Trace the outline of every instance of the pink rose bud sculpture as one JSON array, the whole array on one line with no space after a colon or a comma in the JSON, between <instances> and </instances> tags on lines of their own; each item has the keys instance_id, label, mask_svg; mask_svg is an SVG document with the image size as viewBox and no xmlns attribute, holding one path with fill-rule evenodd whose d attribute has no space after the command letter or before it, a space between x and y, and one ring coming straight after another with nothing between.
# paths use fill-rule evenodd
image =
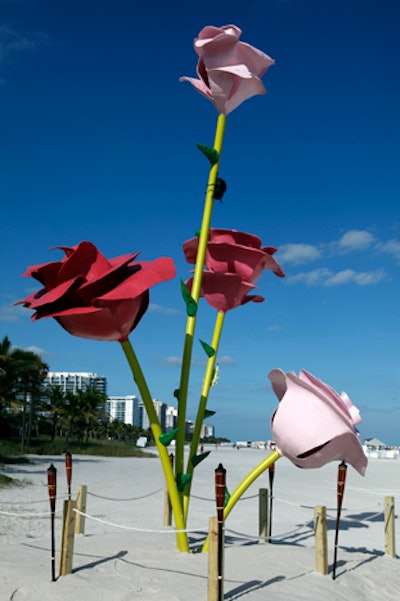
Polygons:
<instances>
[{"instance_id":1,"label":"pink rose bud sculpture","mask_svg":"<svg viewBox=\"0 0 400 601\"><path fill-rule=\"evenodd\" d=\"M221 27L209 26L204 27L194 41L194 48L199 57L197 68L198 79L190 77L181 77L179 81L188 81L203 95L213 103L219 114L227 115L247 99L255 95L265 94L266 90L260 78L275 61L265 53L244 42L239 41L242 31L234 24Z\"/></svg>"},{"instance_id":2,"label":"pink rose bud sculpture","mask_svg":"<svg viewBox=\"0 0 400 601\"><path fill-rule=\"evenodd\" d=\"M138 253L122 255L108 260L92 243L84 241L73 247L60 247L65 253L65 257L60 261L29 267L24 276L31 276L45 287L18 302L35 311L32 320L48 317L52 317L66 330L71 334L80 337L104 341L125 341L129 334L138 324L149 306L149 287L175 277L175 267L172 259L163 257L147 262L135 262Z\"/></svg>"},{"instance_id":3,"label":"pink rose bud sculpture","mask_svg":"<svg viewBox=\"0 0 400 601\"><path fill-rule=\"evenodd\" d=\"M291 372L286 373L279 369L273 369L268 375L275 393L280 402L271 419L271 429L278 451L298 467L307 468L317 468L333 461L343 461L353 466L360 474L365 475L367 461L354 426L362 421L359 412L345 393L339 394L329 386L303 369L298 376Z\"/></svg>"}]
</instances>

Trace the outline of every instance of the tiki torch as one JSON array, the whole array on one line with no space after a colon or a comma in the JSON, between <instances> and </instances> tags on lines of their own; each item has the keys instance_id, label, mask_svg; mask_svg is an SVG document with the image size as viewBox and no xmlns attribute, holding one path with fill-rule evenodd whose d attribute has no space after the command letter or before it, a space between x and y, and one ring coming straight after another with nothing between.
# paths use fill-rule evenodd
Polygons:
<instances>
[{"instance_id":1,"label":"tiki torch","mask_svg":"<svg viewBox=\"0 0 400 601\"><path fill-rule=\"evenodd\" d=\"M269 492L270 496L269 501L269 530L268 534L269 542L271 542L272 528L272 520L273 498L273 484L275 472L275 463L272 463L269 467Z\"/></svg>"},{"instance_id":2,"label":"tiki torch","mask_svg":"<svg viewBox=\"0 0 400 601\"><path fill-rule=\"evenodd\" d=\"M338 542L340 519L346 478L347 466L343 460L342 462L338 467L337 495L337 509L336 526L335 533L334 552L333 569L332 578L335 579L336 577L337 552L338 546Z\"/></svg>"},{"instance_id":3,"label":"tiki torch","mask_svg":"<svg viewBox=\"0 0 400 601\"><path fill-rule=\"evenodd\" d=\"M51 515L51 559L52 581L56 581L55 570L55 515L56 493L56 487L57 489L56 481L57 471L53 464L51 464L47 471L48 485L48 490L50 503Z\"/></svg>"},{"instance_id":4,"label":"tiki torch","mask_svg":"<svg viewBox=\"0 0 400 601\"><path fill-rule=\"evenodd\" d=\"M71 488L72 468L72 456L70 452L66 452L65 459L66 475L67 479L68 493L68 499L70 502L71 498Z\"/></svg>"},{"instance_id":5,"label":"tiki torch","mask_svg":"<svg viewBox=\"0 0 400 601\"><path fill-rule=\"evenodd\" d=\"M215 471L215 485L216 503L217 513L218 535L218 556L217 560L218 564L218 601L223 601L223 552L224 538L223 534L224 522L224 512L226 488L226 470L221 463Z\"/></svg>"}]
</instances>

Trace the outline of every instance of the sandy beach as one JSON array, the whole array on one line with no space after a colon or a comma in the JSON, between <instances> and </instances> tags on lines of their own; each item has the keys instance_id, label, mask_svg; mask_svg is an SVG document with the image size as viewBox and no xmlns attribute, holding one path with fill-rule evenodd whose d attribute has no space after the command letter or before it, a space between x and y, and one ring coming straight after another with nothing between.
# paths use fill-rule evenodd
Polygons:
<instances>
[{"instance_id":1,"label":"sandy beach","mask_svg":"<svg viewBox=\"0 0 400 601\"><path fill-rule=\"evenodd\" d=\"M203 601L207 600L208 554L200 552L208 530L208 517L216 515L214 495L214 471L221 462L227 471L227 487L231 493L245 475L265 457L267 451L252 449L237 449L218 447L196 468L188 524L191 554L177 551L173 529L163 526L164 494L163 476L158 458L109 458L74 455L72 466L72 499L76 496L78 485L85 484L88 490L85 533L75 537L75 543L72 574L51 581L51 555L50 510L47 483L47 470L51 463L57 468L56 543L58 576L63 502L68 496L64 457L30 456L31 464L6 467L2 472L27 482L21 487L0 490L0 601L161 601ZM343 504L336 579L332 579L331 570L333 557L337 491L337 464L330 464L319 470L300 470L282 457L276 464L273 494L272 543L266 543L258 538L259 488L268 488L268 472L263 473L246 492L226 521L225 544L224 599L257 601L269 598L275 601L300 600L394 601L400 597L400 571L399 554L394 558L385 555L384 522L384 496L400 497L400 460L370 460L364 479L349 466ZM314 509L316 505L327 506L330 574L325 576L315 572Z\"/></svg>"}]
</instances>

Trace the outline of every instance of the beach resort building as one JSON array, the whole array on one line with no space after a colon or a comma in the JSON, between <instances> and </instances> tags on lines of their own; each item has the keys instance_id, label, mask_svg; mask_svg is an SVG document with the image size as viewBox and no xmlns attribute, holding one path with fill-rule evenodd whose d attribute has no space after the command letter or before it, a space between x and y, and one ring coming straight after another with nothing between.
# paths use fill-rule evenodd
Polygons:
<instances>
[{"instance_id":1,"label":"beach resort building","mask_svg":"<svg viewBox=\"0 0 400 601\"><path fill-rule=\"evenodd\" d=\"M86 390L89 388L93 388L102 393L107 394L107 382L106 377L94 373L84 372L48 372L48 373L44 381L44 386L59 386L64 393L69 392L76 394L78 390Z\"/></svg>"}]
</instances>

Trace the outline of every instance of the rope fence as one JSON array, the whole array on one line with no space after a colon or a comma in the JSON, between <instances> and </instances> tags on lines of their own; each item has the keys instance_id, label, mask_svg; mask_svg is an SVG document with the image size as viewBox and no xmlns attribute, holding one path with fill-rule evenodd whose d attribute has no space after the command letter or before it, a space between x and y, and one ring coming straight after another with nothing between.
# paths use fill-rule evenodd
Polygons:
<instances>
[{"instance_id":1,"label":"rope fence","mask_svg":"<svg viewBox=\"0 0 400 601\"><path fill-rule=\"evenodd\" d=\"M270 479L271 489L259 489L258 493L240 497L241 503L259 498L259 529L258 534L249 533L226 527L224 516L224 499L229 498L225 482L225 470L221 463L216 470L216 499L192 495L192 498L205 502L217 503L217 517L209 517L209 525L202 551L208 551L208 601L223 601L223 591L224 545L243 544L243 541L263 543L277 543L285 541L294 544L305 537L314 536L315 558L315 571L324 575L328 574L328 561L327 542L328 520L335 520L335 516L328 514L338 508L321 506L313 506L274 496ZM52 579L55 580L54 520L56 514L63 512L59 575L63 576L72 573L73 553L75 534L85 534L85 520L90 520L112 528L143 534L167 534L192 533L204 538L205 530L204 526L199 528L175 529L171 526L171 515L169 497L166 486L134 497L112 497L88 490L86 485L78 485L76 500L71 498L70 478L72 465L70 458L68 488L68 496L63 501L63 508L55 511L56 489L56 470L52 464L48 471L48 489L51 508L52 543ZM134 525L122 524L90 514L86 509L87 497L114 504L129 502L133 503L159 495L164 494L164 528L145 528ZM362 506L340 508L345 514L342 519L347 524L347 529L367 522L378 521L382 516L385 555L395 558L395 508L394 497L385 496L384 501ZM273 502L303 510L309 513L312 509L314 514L287 531L272 536L272 506ZM49 517L49 512L31 512L26 507L46 502L45 498L13 502L1 501L0 516L33 520ZM338 515L336 516L335 559L337 551ZM335 578L336 559L332 576ZM15 511L20 505L22 511ZM226 540L226 534L232 535Z\"/></svg>"}]
</instances>

